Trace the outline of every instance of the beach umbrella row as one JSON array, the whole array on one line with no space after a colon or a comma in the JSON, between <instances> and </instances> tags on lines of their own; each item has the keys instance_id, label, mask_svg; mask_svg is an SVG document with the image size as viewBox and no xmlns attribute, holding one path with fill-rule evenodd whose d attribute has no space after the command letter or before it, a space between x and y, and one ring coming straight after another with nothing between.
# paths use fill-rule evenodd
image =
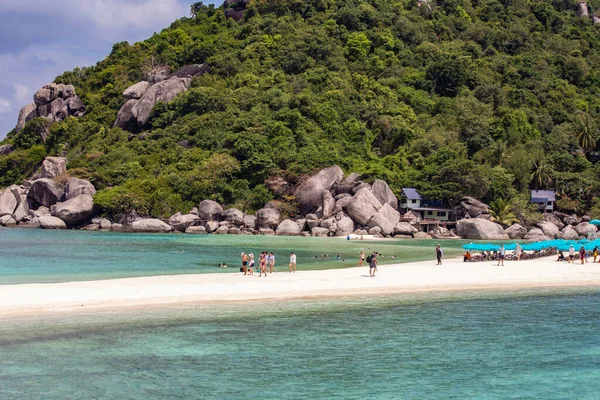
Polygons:
<instances>
[{"instance_id":1,"label":"beach umbrella row","mask_svg":"<svg viewBox=\"0 0 600 400\"><path fill-rule=\"evenodd\" d=\"M600 239L596 239L591 241L587 239L577 240L579 241L574 240L554 239L556 240L550 240L532 243L521 244L521 248L525 251L540 251L554 248L560 251L568 251L572 245L578 251L582 245L587 252L593 250L596 246L600 247ZM470 251L496 251L500 250L500 244L484 243L470 243L463 246L463 249ZM516 249L516 243L510 243L504 245L505 250L511 251Z\"/></svg>"}]
</instances>

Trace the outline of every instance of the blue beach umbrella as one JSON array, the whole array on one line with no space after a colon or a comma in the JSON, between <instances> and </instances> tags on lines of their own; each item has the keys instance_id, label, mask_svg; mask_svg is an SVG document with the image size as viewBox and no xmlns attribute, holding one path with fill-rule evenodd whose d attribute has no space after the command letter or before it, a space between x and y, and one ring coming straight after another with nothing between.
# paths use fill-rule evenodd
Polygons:
<instances>
[{"instance_id":1,"label":"blue beach umbrella","mask_svg":"<svg viewBox=\"0 0 600 400\"><path fill-rule=\"evenodd\" d=\"M589 223L593 225L600 226L600 220L596 219L592 220Z\"/></svg>"}]
</instances>

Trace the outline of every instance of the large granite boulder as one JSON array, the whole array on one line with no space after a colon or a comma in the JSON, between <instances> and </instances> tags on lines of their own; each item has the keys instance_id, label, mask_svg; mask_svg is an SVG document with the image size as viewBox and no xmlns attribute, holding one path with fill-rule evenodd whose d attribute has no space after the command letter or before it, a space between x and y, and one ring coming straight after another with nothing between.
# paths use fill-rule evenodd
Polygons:
<instances>
[{"instance_id":1,"label":"large granite boulder","mask_svg":"<svg viewBox=\"0 0 600 400\"><path fill-rule=\"evenodd\" d=\"M525 235L524 240L528 242L537 242L551 240L551 238L545 235L543 231L541 229L537 228L533 228Z\"/></svg>"},{"instance_id":2,"label":"large granite boulder","mask_svg":"<svg viewBox=\"0 0 600 400\"><path fill-rule=\"evenodd\" d=\"M112 127L118 127L127 131L131 123L132 124L137 123L134 116L133 111L134 106L138 103L136 99L128 99L120 109L117 115L117 117Z\"/></svg>"},{"instance_id":3,"label":"large granite boulder","mask_svg":"<svg viewBox=\"0 0 600 400\"><path fill-rule=\"evenodd\" d=\"M158 65L153 68L145 75L144 79L152 85L157 83L163 81L169 77L171 73L171 68L167 65Z\"/></svg>"},{"instance_id":4,"label":"large granite boulder","mask_svg":"<svg viewBox=\"0 0 600 400\"><path fill-rule=\"evenodd\" d=\"M257 228L257 220L256 216L252 215L245 215L243 220L243 224L246 228L254 230Z\"/></svg>"},{"instance_id":5,"label":"large granite boulder","mask_svg":"<svg viewBox=\"0 0 600 400\"><path fill-rule=\"evenodd\" d=\"M330 231L329 230L328 228L318 227L313 227L311 231L311 235L314 237L326 237L328 236Z\"/></svg>"},{"instance_id":6,"label":"large granite boulder","mask_svg":"<svg viewBox=\"0 0 600 400\"><path fill-rule=\"evenodd\" d=\"M579 236L579 234L575 231L571 225L568 225L564 227L562 231L562 235L563 239L568 240L577 240Z\"/></svg>"},{"instance_id":7,"label":"large granite boulder","mask_svg":"<svg viewBox=\"0 0 600 400\"><path fill-rule=\"evenodd\" d=\"M133 117L137 120L139 126L145 125L148 121L155 104L160 101L166 103L168 103L175 99L178 94L187 90L191 82L192 81L188 78L173 77L155 84L147 90L132 108Z\"/></svg>"},{"instance_id":8,"label":"large granite boulder","mask_svg":"<svg viewBox=\"0 0 600 400\"><path fill-rule=\"evenodd\" d=\"M298 236L302 231L300 226L296 222L289 219L286 219L280 223L275 232L278 236Z\"/></svg>"},{"instance_id":9,"label":"large granite boulder","mask_svg":"<svg viewBox=\"0 0 600 400\"><path fill-rule=\"evenodd\" d=\"M0 155L8 155L14 152L14 147L10 144L6 144L8 145L1 145L0 148Z\"/></svg>"},{"instance_id":10,"label":"large granite boulder","mask_svg":"<svg viewBox=\"0 0 600 400\"><path fill-rule=\"evenodd\" d=\"M171 216L168 222L174 229L180 232L186 232L187 228L191 226L195 222L200 220L199 216L192 214L186 214L184 215L180 213L176 213L175 215Z\"/></svg>"},{"instance_id":11,"label":"large granite boulder","mask_svg":"<svg viewBox=\"0 0 600 400\"><path fill-rule=\"evenodd\" d=\"M355 228L355 224L354 221L349 217L345 216L336 222L336 230L335 235L338 236L346 236L354 232Z\"/></svg>"},{"instance_id":12,"label":"large granite boulder","mask_svg":"<svg viewBox=\"0 0 600 400\"><path fill-rule=\"evenodd\" d=\"M90 182L86 180L73 177L69 179L65 185L64 190L64 196L65 200L69 200L81 195L93 196L97 193L94 187Z\"/></svg>"},{"instance_id":13,"label":"large granite boulder","mask_svg":"<svg viewBox=\"0 0 600 400\"><path fill-rule=\"evenodd\" d=\"M456 230L458 235L466 239L481 240L506 240L510 238L508 236L500 225L484 219L478 218L473 218L471 219L463 219L458 221Z\"/></svg>"},{"instance_id":14,"label":"large granite boulder","mask_svg":"<svg viewBox=\"0 0 600 400\"><path fill-rule=\"evenodd\" d=\"M336 195L336 201L337 199L337 195L343 194L347 194L352 195L352 189L360 182L361 176L356 173L352 173L341 182L341 183L334 185L333 189Z\"/></svg>"},{"instance_id":15,"label":"large granite boulder","mask_svg":"<svg viewBox=\"0 0 600 400\"><path fill-rule=\"evenodd\" d=\"M171 226L158 219L143 219L135 221L131 224L131 228L134 232L157 233L165 233L170 232L174 229Z\"/></svg>"},{"instance_id":16,"label":"large granite boulder","mask_svg":"<svg viewBox=\"0 0 600 400\"><path fill-rule=\"evenodd\" d=\"M15 219L9 215L5 215L5 216L0 217L0 224L1 226L10 227L17 225L17 221L13 220Z\"/></svg>"},{"instance_id":17,"label":"large granite boulder","mask_svg":"<svg viewBox=\"0 0 600 400\"><path fill-rule=\"evenodd\" d=\"M8 188L0 191L0 216L8 215L12 216L20 202L20 197L17 197L12 189Z\"/></svg>"},{"instance_id":18,"label":"large granite boulder","mask_svg":"<svg viewBox=\"0 0 600 400\"><path fill-rule=\"evenodd\" d=\"M220 226L218 222L214 221L207 221L204 226L205 226L206 231L211 233L217 230Z\"/></svg>"},{"instance_id":19,"label":"large granite boulder","mask_svg":"<svg viewBox=\"0 0 600 400\"><path fill-rule=\"evenodd\" d=\"M566 215L562 220L565 225L572 225L574 226L580 223L581 222L579 218L575 215Z\"/></svg>"},{"instance_id":20,"label":"large granite boulder","mask_svg":"<svg viewBox=\"0 0 600 400\"><path fill-rule=\"evenodd\" d=\"M331 217L329 216L333 215L336 202L331 193L329 190L326 190L322 192L322 197L321 201L322 213L324 218Z\"/></svg>"},{"instance_id":21,"label":"large granite boulder","mask_svg":"<svg viewBox=\"0 0 600 400\"><path fill-rule=\"evenodd\" d=\"M46 157L42 163L41 172L41 178L46 178L51 179L66 174L67 159L63 157Z\"/></svg>"},{"instance_id":22,"label":"large granite boulder","mask_svg":"<svg viewBox=\"0 0 600 400\"><path fill-rule=\"evenodd\" d=\"M185 231L186 234L201 234L199 235L207 234L206 228L203 226L189 226Z\"/></svg>"},{"instance_id":23,"label":"large granite boulder","mask_svg":"<svg viewBox=\"0 0 600 400\"><path fill-rule=\"evenodd\" d=\"M36 209L40 206L49 207L57 203L63 197L63 189L58 186L52 179L42 178L33 182L27 197L31 209Z\"/></svg>"},{"instance_id":24,"label":"large granite boulder","mask_svg":"<svg viewBox=\"0 0 600 400\"><path fill-rule=\"evenodd\" d=\"M127 99L140 99L152 85L148 82L143 81L135 84L129 87L124 91L122 95Z\"/></svg>"},{"instance_id":25,"label":"large granite boulder","mask_svg":"<svg viewBox=\"0 0 600 400\"><path fill-rule=\"evenodd\" d=\"M555 238L559 235L560 231L558 227L551 222L546 221L542 221L537 224L537 226L543 231L544 235L551 238Z\"/></svg>"},{"instance_id":26,"label":"large granite boulder","mask_svg":"<svg viewBox=\"0 0 600 400\"><path fill-rule=\"evenodd\" d=\"M385 218L394 224L394 225L399 222L401 217L399 212L395 209L388 203L386 203L380 208L378 212L382 214Z\"/></svg>"},{"instance_id":27,"label":"large granite boulder","mask_svg":"<svg viewBox=\"0 0 600 400\"><path fill-rule=\"evenodd\" d=\"M94 215L94 202L92 197L88 195L80 195L64 202L57 203L55 208L53 210L52 215L64 221L67 226L76 226L88 221Z\"/></svg>"},{"instance_id":28,"label":"large granite boulder","mask_svg":"<svg viewBox=\"0 0 600 400\"><path fill-rule=\"evenodd\" d=\"M543 220L551 223L555 225L559 230L563 229L565 225L562 221L562 219L553 213L545 213L543 216Z\"/></svg>"},{"instance_id":29,"label":"large granite boulder","mask_svg":"<svg viewBox=\"0 0 600 400\"><path fill-rule=\"evenodd\" d=\"M16 126L16 130L19 131L24 127L27 122L37 116L37 105L34 103L23 106L19 112L18 121Z\"/></svg>"},{"instance_id":30,"label":"large granite boulder","mask_svg":"<svg viewBox=\"0 0 600 400\"><path fill-rule=\"evenodd\" d=\"M379 201L368 188L363 188L356 193L348 204L346 208L348 215L355 221L362 225L366 225L377 211L382 207Z\"/></svg>"},{"instance_id":31,"label":"large granite boulder","mask_svg":"<svg viewBox=\"0 0 600 400\"><path fill-rule=\"evenodd\" d=\"M261 228L269 228L273 229L279 225L280 220L281 216L280 212L276 209L272 208L264 208L259 210L258 210L256 214L258 227Z\"/></svg>"},{"instance_id":32,"label":"large granite boulder","mask_svg":"<svg viewBox=\"0 0 600 400\"><path fill-rule=\"evenodd\" d=\"M298 186L294 193L295 198L299 205L300 214L307 214L317 209L320 205L323 191L331 189L333 185L342 180L344 174L340 167L336 165L324 169L315 175L309 178Z\"/></svg>"},{"instance_id":33,"label":"large granite boulder","mask_svg":"<svg viewBox=\"0 0 600 400\"><path fill-rule=\"evenodd\" d=\"M38 219L39 224L42 229L66 229L67 227L64 221L56 217L55 217L48 215L43 215L45 216L40 216Z\"/></svg>"},{"instance_id":34,"label":"large granite boulder","mask_svg":"<svg viewBox=\"0 0 600 400\"><path fill-rule=\"evenodd\" d=\"M517 223L515 223L506 229L505 232L509 237L511 239L523 239L527 233L527 229Z\"/></svg>"},{"instance_id":35,"label":"large granite boulder","mask_svg":"<svg viewBox=\"0 0 600 400\"><path fill-rule=\"evenodd\" d=\"M574 230L579 234L577 235L587 237L589 233L593 233L597 232L597 229L595 225L590 224L587 222L581 222L581 223L574 227Z\"/></svg>"},{"instance_id":36,"label":"large granite boulder","mask_svg":"<svg viewBox=\"0 0 600 400\"><path fill-rule=\"evenodd\" d=\"M241 211L235 208L231 208L229 209L224 211L221 215L222 219L229 222L234 225L239 226L244 225L244 213Z\"/></svg>"},{"instance_id":37,"label":"large granite boulder","mask_svg":"<svg viewBox=\"0 0 600 400\"><path fill-rule=\"evenodd\" d=\"M369 228L377 227L381 228L380 233L384 235L391 235L394 231L395 226L398 221L393 222L388 219L384 213L380 211L376 212L368 223Z\"/></svg>"},{"instance_id":38,"label":"large granite boulder","mask_svg":"<svg viewBox=\"0 0 600 400\"><path fill-rule=\"evenodd\" d=\"M375 197L379 200L382 205L387 204L391 206L394 210L398 210L398 201L396 197L386 182L382 180L376 180L373 184L371 190Z\"/></svg>"},{"instance_id":39,"label":"large granite boulder","mask_svg":"<svg viewBox=\"0 0 600 400\"><path fill-rule=\"evenodd\" d=\"M207 221L214 220L218 220L223 212L223 208L217 202L210 200L204 200L199 204L198 209L199 217L203 220Z\"/></svg>"},{"instance_id":40,"label":"large granite boulder","mask_svg":"<svg viewBox=\"0 0 600 400\"><path fill-rule=\"evenodd\" d=\"M464 197L460 202L457 208L457 216L463 217L468 215L472 218L476 218L480 216L480 215L489 214L489 206L482 202L472 197Z\"/></svg>"},{"instance_id":41,"label":"large granite boulder","mask_svg":"<svg viewBox=\"0 0 600 400\"><path fill-rule=\"evenodd\" d=\"M399 222L395 225L394 230L394 234L399 235L412 235L418 232L418 229L409 223L405 222Z\"/></svg>"},{"instance_id":42,"label":"large granite boulder","mask_svg":"<svg viewBox=\"0 0 600 400\"><path fill-rule=\"evenodd\" d=\"M192 64L184 66L170 75L170 78L175 77L183 78L199 76L202 75L210 70L210 66L207 64Z\"/></svg>"}]
</instances>

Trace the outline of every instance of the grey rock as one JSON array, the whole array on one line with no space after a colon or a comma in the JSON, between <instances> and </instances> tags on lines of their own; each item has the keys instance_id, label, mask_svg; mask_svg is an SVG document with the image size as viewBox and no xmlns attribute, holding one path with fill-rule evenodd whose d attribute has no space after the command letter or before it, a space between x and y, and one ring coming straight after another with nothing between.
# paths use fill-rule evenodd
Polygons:
<instances>
[{"instance_id":1,"label":"grey rock","mask_svg":"<svg viewBox=\"0 0 600 400\"><path fill-rule=\"evenodd\" d=\"M158 101L168 103L175 99L178 94L187 90L190 84L190 79L174 77L155 84L146 91L145 93L132 108L132 113L140 126L145 125L148 121L154 106Z\"/></svg>"},{"instance_id":2,"label":"grey rock","mask_svg":"<svg viewBox=\"0 0 600 400\"><path fill-rule=\"evenodd\" d=\"M135 84L127 88L122 94L124 98L131 99L140 99L152 85L148 82L143 81Z\"/></svg>"},{"instance_id":3,"label":"grey rock","mask_svg":"<svg viewBox=\"0 0 600 400\"><path fill-rule=\"evenodd\" d=\"M382 207L381 204L369 189L363 188L357 192L349 203L346 208L348 215L355 221L362 225L366 225L377 211Z\"/></svg>"},{"instance_id":4,"label":"grey rock","mask_svg":"<svg viewBox=\"0 0 600 400\"><path fill-rule=\"evenodd\" d=\"M169 225L162 221L158 219L143 219L135 221L131 224L131 228L134 232L157 233L164 233L171 232L173 228Z\"/></svg>"},{"instance_id":5,"label":"grey rock","mask_svg":"<svg viewBox=\"0 0 600 400\"><path fill-rule=\"evenodd\" d=\"M572 216L567 216L563 218L563 223L566 225L576 225L580 223L580 219L575 215L570 215Z\"/></svg>"},{"instance_id":6,"label":"grey rock","mask_svg":"<svg viewBox=\"0 0 600 400\"><path fill-rule=\"evenodd\" d=\"M257 223L260 228L274 228L278 226L281 218L280 212L276 209L272 208L264 208L257 211L256 215L257 219Z\"/></svg>"},{"instance_id":7,"label":"grey rock","mask_svg":"<svg viewBox=\"0 0 600 400\"><path fill-rule=\"evenodd\" d=\"M428 233L422 232L417 232L413 234L413 238L418 239L430 239L431 237Z\"/></svg>"},{"instance_id":8,"label":"grey rock","mask_svg":"<svg viewBox=\"0 0 600 400\"><path fill-rule=\"evenodd\" d=\"M567 225L562 231L562 238L566 240L577 240L579 236L579 234L575 231L571 225Z\"/></svg>"},{"instance_id":9,"label":"grey rock","mask_svg":"<svg viewBox=\"0 0 600 400\"><path fill-rule=\"evenodd\" d=\"M580 236L587 237L589 233L593 233L597 232L597 228L593 225L588 223L589 222L581 222L581 223L574 227L574 229L578 234Z\"/></svg>"},{"instance_id":10,"label":"grey rock","mask_svg":"<svg viewBox=\"0 0 600 400\"><path fill-rule=\"evenodd\" d=\"M150 71L146 74L145 79L147 81L152 85L156 83L160 82L166 79L170 76L171 71L169 66L165 65L160 65L155 67Z\"/></svg>"},{"instance_id":11,"label":"grey rock","mask_svg":"<svg viewBox=\"0 0 600 400\"><path fill-rule=\"evenodd\" d=\"M174 77L184 78L189 77L200 76L209 71L211 67L207 64L190 64L192 65L187 65L181 68L169 76Z\"/></svg>"},{"instance_id":12,"label":"grey rock","mask_svg":"<svg viewBox=\"0 0 600 400\"><path fill-rule=\"evenodd\" d=\"M45 86L40 89L34 94L34 104L37 106L41 106L51 102L54 98L53 93L53 91Z\"/></svg>"},{"instance_id":13,"label":"grey rock","mask_svg":"<svg viewBox=\"0 0 600 400\"><path fill-rule=\"evenodd\" d=\"M378 226L374 226L368 230L368 234L371 235L381 235L382 231L382 228Z\"/></svg>"},{"instance_id":14,"label":"grey rock","mask_svg":"<svg viewBox=\"0 0 600 400\"><path fill-rule=\"evenodd\" d=\"M22 107L19 113L18 119L16 127L16 130L19 131L24 127L27 122L37 116L37 106L35 103L31 103Z\"/></svg>"},{"instance_id":15,"label":"grey rock","mask_svg":"<svg viewBox=\"0 0 600 400\"><path fill-rule=\"evenodd\" d=\"M118 113L113 127L118 127L122 129L127 130L130 123L136 122L133 112L133 107L137 104L138 100L134 99L131 99L126 101L120 109Z\"/></svg>"},{"instance_id":16,"label":"grey rock","mask_svg":"<svg viewBox=\"0 0 600 400\"><path fill-rule=\"evenodd\" d=\"M15 196L14 191L8 188L0 192L0 216L4 216L7 215L12 216L20 202L20 197Z\"/></svg>"},{"instance_id":17,"label":"grey rock","mask_svg":"<svg viewBox=\"0 0 600 400\"><path fill-rule=\"evenodd\" d=\"M199 204L198 209L199 217L203 220L207 221L214 220L218 220L223 212L223 208L217 202L210 200L204 200Z\"/></svg>"},{"instance_id":18,"label":"grey rock","mask_svg":"<svg viewBox=\"0 0 600 400\"><path fill-rule=\"evenodd\" d=\"M336 165L323 169L313 176L309 178L298 186L294 193L295 198L299 205L300 214L307 214L317 209L320 204L323 191L331 189L333 185L342 180L344 174L340 167Z\"/></svg>"},{"instance_id":19,"label":"grey rock","mask_svg":"<svg viewBox=\"0 0 600 400\"><path fill-rule=\"evenodd\" d=\"M329 229L325 228L318 227L314 227L311 231L311 235L314 237L327 237L329 233Z\"/></svg>"},{"instance_id":20,"label":"grey rock","mask_svg":"<svg viewBox=\"0 0 600 400\"><path fill-rule=\"evenodd\" d=\"M219 226L226 226L228 227L232 224L228 221L220 221L219 224Z\"/></svg>"},{"instance_id":21,"label":"grey rock","mask_svg":"<svg viewBox=\"0 0 600 400\"><path fill-rule=\"evenodd\" d=\"M381 229L379 233L385 235L389 235L394 232L395 227L398 221L393 222L388 219L384 213L380 210L373 215L367 226L370 228L377 227ZM387 203L386 205L391 208Z\"/></svg>"},{"instance_id":22,"label":"grey rock","mask_svg":"<svg viewBox=\"0 0 600 400\"><path fill-rule=\"evenodd\" d=\"M92 223L92 224L87 225L81 228L81 230L90 231L99 231L100 229L100 225Z\"/></svg>"},{"instance_id":23,"label":"grey rock","mask_svg":"<svg viewBox=\"0 0 600 400\"><path fill-rule=\"evenodd\" d=\"M241 232L240 228L234 226L229 228L228 234L232 235L236 235L241 233Z\"/></svg>"},{"instance_id":24,"label":"grey rock","mask_svg":"<svg viewBox=\"0 0 600 400\"><path fill-rule=\"evenodd\" d=\"M301 231L303 231L306 225L306 219L300 218L302 219L298 219L295 221L296 223L299 227Z\"/></svg>"},{"instance_id":25,"label":"grey rock","mask_svg":"<svg viewBox=\"0 0 600 400\"><path fill-rule=\"evenodd\" d=\"M361 182L352 189L352 193L355 194L359 191L363 189L366 189L371 190L372 188L373 187L369 184L364 182Z\"/></svg>"},{"instance_id":26,"label":"grey rock","mask_svg":"<svg viewBox=\"0 0 600 400\"><path fill-rule=\"evenodd\" d=\"M100 220L100 224L99 225L100 229L105 230L110 230L112 229L112 225L111 221L105 218L104 218Z\"/></svg>"},{"instance_id":27,"label":"grey rock","mask_svg":"<svg viewBox=\"0 0 600 400\"><path fill-rule=\"evenodd\" d=\"M63 157L46 157L42 163L41 172L41 177L50 179L66 174L67 159Z\"/></svg>"},{"instance_id":28,"label":"grey rock","mask_svg":"<svg viewBox=\"0 0 600 400\"><path fill-rule=\"evenodd\" d=\"M34 217L36 217L38 218L45 215L49 215L50 214L50 210L49 208L44 206L40 206L35 212L34 210Z\"/></svg>"},{"instance_id":29,"label":"grey rock","mask_svg":"<svg viewBox=\"0 0 600 400\"><path fill-rule=\"evenodd\" d=\"M93 216L94 210L94 205L93 198L88 195L80 195L64 202L57 203L52 215L64 221L67 226L75 226L87 221Z\"/></svg>"},{"instance_id":30,"label":"grey rock","mask_svg":"<svg viewBox=\"0 0 600 400\"><path fill-rule=\"evenodd\" d=\"M244 225L244 213L241 211L235 208L231 208L224 211L221 216L223 219L229 222L234 225L239 226Z\"/></svg>"},{"instance_id":31,"label":"grey rock","mask_svg":"<svg viewBox=\"0 0 600 400\"><path fill-rule=\"evenodd\" d=\"M214 221L207 221L205 225L206 230L211 233L217 230L219 227L220 226L218 222Z\"/></svg>"},{"instance_id":32,"label":"grey rock","mask_svg":"<svg viewBox=\"0 0 600 400\"><path fill-rule=\"evenodd\" d=\"M57 203L62 197L63 191L53 180L44 178L33 181L31 188L28 193L28 201L31 207L35 209L39 205L46 207L49 207Z\"/></svg>"},{"instance_id":33,"label":"grey rock","mask_svg":"<svg viewBox=\"0 0 600 400\"><path fill-rule=\"evenodd\" d=\"M576 14L580 17L589 17L588 5L587 2L585 2L581 1L577 3L576 8Z\"/></svg>"},{"instance_id":34,"label":"grey rock","mask_svg":"<svg viewBox=\"0 0 600 400\"><path fill-rule=\"evenodd\" d=\"M337 226L337 222L335 218L329 218L322 220L320 223L320 227L325 228L331 231L331 230L335 230Z\"/></svg>"},{"instance_id":35,"label":"grey rock","mask_svg":"<svg viewBox=\"0 0 600 400\"><path fill-rule=\"evenodd\" d=\"M306 216L306 220L318 220L318 219L317 215L313 214L307 214Z\"/></svg>"},{"instance_id":36,"label":"grey rock","mask_svg":"<svg viewBox=\"0 0 600 400\"><path fill-rule=\"evenodd\" d=\"M589 222L591 221L591 217L587 215L583 215L581 218L581 222Z\"/></svg>"},{"instance_id":37,"label":"grey rock","mask_svg":"<svg viewBox=\"0 0 600 400\"><path fill-rule=\"evenodd\" d=\"M326 190L322 192L321 203L322 209L322 213L324 218L330 217L333 213L334 208L336 204L336 202L329 190Z\"/></svg>"},{"instance_id":38,"label":"grey rock","mask_svg":"<svg viewBox=\"0 0 600 400\"><path fill-rule=\"evenodd\" d=\"M335 196L334 195L334 200L335 198L336 202L344 198L351 198L352 196L352 194L348 193L342 193Z\"/></svg>"},{"instance_id":39,"label":"grey rock","mask_svg":"<svg viewBox=\"0 0 600 400\"><path fill-rule=\"evenodd\" d=\"M559 217L552 213L545 213L543 217L544 221L551 223L556 226L559 230L563 229L565 225Z\"/></svg>"},{"instance_id":40,"label":"grey rock","mask_svg":"<svg viewBox=\"0 0 600 400\"><path fill-rule=\"evenodd\" d=\"M396 197L386 182L381 180L376 180L373 184L371 190L375 197L380 201L381 205L387 204L393 208L394 210L398 210L398 201Z\"/></svg>"},{"instance_id":41,"label":"grey rock","mask_svg":"<svg viewBox=\"0 0 600 400\"><path fill-rule=\"evenodd\" d=\"M273 229L267 228L261 228L260 230L259 228L259 233L263 235L274 235L275 233Z\"/></svg>"},{"instance_id":42,"label":"grey rock","mask_svg":"<svg viewBox=\"0 0 600 400\"><path fill-rule=\"evenodd\" d=\"M505 232L511 240L512 239L523 239L526 235L527 233L527 229L517 223L515 223L506 229Z\"/></svg>"},{"instance_id":43,"label":"grey rock","mask_svg":"<svg viewBox=\"0 0 600 400\"><path fill-rule=\"evenodd\" d=\"M40 226L43 229L66 229L66 225L64 221L56 217L48 215L43 215L45 216L40 216L38 219Z\"/></svg>"},{"instance_id":44,"label":"grey rock","mask_svg":"<svg viewBox=\"0 0 600 400\"><path fill-rule=\"evenodd\" d=\"M253 230L257 228L257 220L256 216L252 215L245 215L243 220L243 224L245 227Z\"/></svg>"},{"instance_id":45,"label":"grey rock","mask_svg":"<svg viewBox=\"0 0 600 400\"><path fill-rule=\"evenodd\" d=\"M59 117L59 113L63 110L66 101L61 98L58 98L47 104L38 107L37 112L40 117L47 117L53 121L62 120L62 112Z\"/></svg>"},{"instance_id":46,"label":"grey rock","mask_svg":"<svg viewBox=\"0 0 600 400\"><path fill-rule=\"evenodd\" d=\"M129 231L129 228L121 224L117 223L113 223L111 226L111 230L114 232L118 232Z\"/></svg>"},{"instance_id":47,"label":"grey rock","mask_svg":"<svg viewBox=\"0 0 600 400\"><path fill-rule=\"evenodd\" d=\"M527 242L537 242L542 241L551 240L551 238L545 235L544 236L544 232L541 229L537 228L531 228L527 234L524 238Z\"/></svg>"},{"instance_id":48,"label":"grey rock","mask_svg":"<svg viewBox=\"0 0 600 400\"><path fill-rule=\"evenodd\" d=\"M559 228L551 222L546 221L542 221L537 224L537 225L542 231L545 236L552 238L556 238L557 236L560 232Z\"/></svg>"},{"instance_id":49,"label":"grey rock","mask_svg":"<svg viewBox=\"0 0 600 400\"><path fill-rule=\"evenodd\" d=\"M198 215L199 213L199 211L197 207L193 207L191 211L189 213L194 215Z\"/></svg>"},{"instance_id":50,"label":"grey rock","mask_svg":"<svg viewBox=\"0 0 600 400\"><path fill-rule=\"evenodd\" d=\"M64 199L69 200L78 196L83 195L93 196L97 193L94 187L90 182L86 180L73 177L68 180L64 188Z\"/></svg>"},{"instance_id":51,"label":"grey rock","mask_svg":"<svg viewBox=\"0 0 600 400\"><path fill-rule=\"evenodd\" d=\"M85 113L86 109L85 103L78 97L72 97L67 100L66 104L68 112L62 111L63 115L59 118L63 120L70 115L78 117L82 116Z\"/></svg>"},{"instance_id":52,"label":"grey rock","mask_svg":"<svg viewBox=\"0 0 600 400\"><path fill-rule=\"evenodd\" d=\"M354 221L350 218L348 217L344 217L337 221L336 226L336 233L335 231L336 236L346 236L350 234L354 231L355 227Z\"/></svg>"},{"instance_id":53,"label":"grey rock","mask_svg":"<svg viewBox=\"0 0 600 400\"><path fill-rule=\"evenodd\" d=\"M382 214L385 219L388 220L394 224L394 225L399 222L401 217L399 212L395 209L388 203L386 203L380 208L378 212Z\"/></svg>"},{"instance_id":54,"label":"grey rock","mask_svg":"<svg viewBox=\"0 0 600 400\"><path fill-rule=\"evenodd\" d=\"M413 234L418 232L418 231L414 226L409 223L405 222L399 222L395 225L394 230L394 234L397 235L413 235Z\"/></svg>"},{"instance_id":55,"label":"grey rock","mask_svg":"<svg viewBox=\"0 0 600 400\"><path fill-rule=\"evenodd\" d=\"M462 216L460 217L468 216L472 218L476 218L484 214L489 214L489 206L486 204L472 197L464 197L457 208L457 215Z\"/></svg>"},{"instance_id":56,"label":"grey rock","mask_svg":"<svg viewBox=\"0 0 600 400\"><path fill-rule=\"evenodd\" d=\"M215 234L228 234L229 232L229 227L227 226L219 226L215 232Z\"/></svg>"},{"instance_id":57,"label":"grey rock","mask_svg":"<svg viewBox=\"0 0 600 400\"><path fill-rule=\"evenodd\" d=\"M356 230L355 230L354 234L360 236L368 235L368 231L363 229L358 229Z\"/></svg>"},{"instance_id":58,"label":"grey rock","mask_svg":"<svg viewBox=\"0 0 600 400\"><path fill-rule=\"evenodd\" d=\"M0 217L0 225L7 227L9 227L17 225L17 223L10 215L7 215Z\"/></svg>"},{"instance_id":59,"label":"grey rock","mask_svg":"<svg viewBox=\"0 0 600 400\"><path fill-rule=\"evenodd\" d=\"M334 185L333 189L338 196L344 194L352 195L352 190L360 181L361 176L356 173L352 173L341 182L341 183ZM336 195L336 200L338 200L337 197Z\"/></svg>"},{"instance_id":60,"label":"grey rock","mask_svg":"<svg viewBox=\"0 0 600 400\"><path fill-rule=\"evenodd\" d=\"M207 234L206 228L203 226L191 226L187 228L185 232L187 234Z\"/></svg>"},{"instance_id":61,"label":"grey rock","mask_svg":"<svg viewBox=\"0 0 600 400\"><path fill-rule=\"evenodd\" d=\"M336 202L335 207L336 209L345 210L350 202L351 202L353 198L352 196L347 196L349 197L344 197L340 199Z\"/></svg>"},{"instance_id":62,"label":"grey rock","mask_svg":"<svg viewBox=\"0 0 600 400\"><path fill-rule=\"evenodd\" d=\"M484 219L478 218L473 218L471 219L463 219L458 221L456 230L458 235L466 239L485 240L506 240L510 238L508 236L500 225Z\"/></svg>"},{"instance_id":63,"label":"grey rock","mask_svg":"<svg viewBox=\"0 0 600 400\"><path fill-rule=\"evenodd\" d=\"M183 215L180 213L176 213L175 215L171 216L168 222L174 229L180 232L186 232L187 228L196 222L200 220L199 216L192 214L187 214Z\"/></svg>"},{"instance_id":64,"label":"grey rock","mask_svg":"<svg viewBox=\"0 0 600 400\"><path fill-rule=\"evenodd\" d=\"M315 227L319 227L321 222L320 220L306 220L306 225L308 226L309 230L311 230Z\"/></svg>"},{"instance_id":65,"label":"grey rock","mask_svg":"<svg viewBox=\"0 0 600 400\"><path fill-rule=\"evenodd\" d=\"M296 222L289 219L286 219L280 223L275 232L279 236L298 236L302 230Z\"/></svg>"},{"instance_id":66,"label":"grey rock","mask_svg":"<svg viewBox=\"0 0 600 400\"><path fill-rule=\"evenodd\" d=\"M0 155L8 155L14 152L14 148L11 144L8 144L0 146Z\"/></svg>"}]
</instances>

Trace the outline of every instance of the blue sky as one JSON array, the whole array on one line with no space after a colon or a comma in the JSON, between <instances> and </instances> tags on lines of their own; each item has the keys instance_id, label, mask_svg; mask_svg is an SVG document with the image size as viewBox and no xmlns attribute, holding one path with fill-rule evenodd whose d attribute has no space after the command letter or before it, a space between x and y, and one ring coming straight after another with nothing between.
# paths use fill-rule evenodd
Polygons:
<instances>
[{"instance_id":1,"label":"blue sky","mask_svg":"<svg viewBox=\"0 0 600 400\"><path fill-rule=\"evenodd\" d=\"M166 27L177 18L189 15L189 7L195 0L0 0L0 95L0 139L15 127L20 108L33 101L33 94L43 85L50 82L64 71L95 64L107 55L115 42L126 41L133 43L144 39ZM204 4L221 4L222 0L204 0Z\"/></svg>"}]
</instances>

